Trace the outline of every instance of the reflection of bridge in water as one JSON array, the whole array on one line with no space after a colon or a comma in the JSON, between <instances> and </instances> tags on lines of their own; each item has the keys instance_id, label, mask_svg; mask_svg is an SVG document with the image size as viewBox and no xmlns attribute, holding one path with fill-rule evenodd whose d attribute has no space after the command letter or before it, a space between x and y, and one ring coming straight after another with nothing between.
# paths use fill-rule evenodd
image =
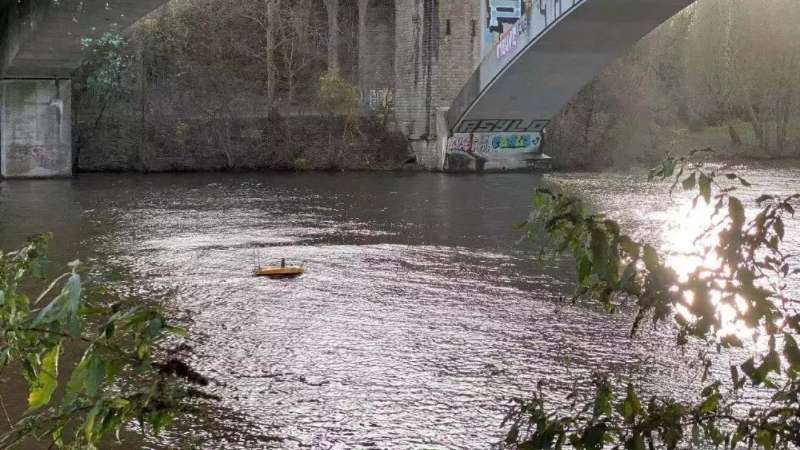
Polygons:
<instances>
[{"instance_id":1,"label":"reflection of bridge in water","mask_svg":"<svg viewBox=\"0 0 800 450\"><path fill-rule=\"evenodd\" d=\"M448 168L448 157L456 155L474 169L478 160L488 168L516 168L530 163L540 151L539 133L553 116L598 72L653 29L693 1L687 0L317 0L328 26L328 66L360 86L367 104L385 103L390 97L398 128L407 136L420 164L432 169ZM0 171L4 177L66 175L72 173L71 88L69 78L81 61L80 38L86 36L97 36L111 29L124 29L163 4L166 0L61 0L0 0ZM446 141L455 132L450 151Z\"/></svg>"}]
</instances>

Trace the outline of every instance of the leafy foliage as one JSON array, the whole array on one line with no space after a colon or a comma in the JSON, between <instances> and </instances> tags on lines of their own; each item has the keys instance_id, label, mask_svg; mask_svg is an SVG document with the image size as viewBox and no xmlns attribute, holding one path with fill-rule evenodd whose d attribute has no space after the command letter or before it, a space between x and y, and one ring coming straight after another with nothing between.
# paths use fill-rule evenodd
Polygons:
<instances>
[{"instance_id":1,"label":"leafy foliage","mask_svg":"<svg viewBox=\"0 0 800 450\"><path fill-rule=\"evenodd\" d=\"M335 72L328 71L320 77L320 102L323 110L349 118L355 115L358 111L360 104L360 96L358 88L348 82Z\"/></svg>"},{"instance_id":2,"label":"leafy foliage","mask_svg":"<svg viewBox=\"0 0 800 450\"><path fill-rule=\"evenodd\" d=\"M742 340L725 326L734 323L745 325L767 339L768 345L742 364L730 366L731 381L712 381L694 403L652 396L647 402L640 401L636 386L629 384L624 392L617 394L608 376L595 375L595 397L582 406L574 400L572 413L558 414L547 412L541 392L529 401L520 401L506 420L512 425L504 445L520 449L555 449L567 444L576 449L624 448L629 449L660 448L676 449L688 442L707 442L716 447L735 449L741 443L751 448L795 448L800 442L800 354L795 337L800 333L800 315L796 308L798 300L786 297L786 280L800 272L791 266L792 256L781 250L785 235L784 218L793 216L800 194L788 196L764 195L757 199L758 213L749 218L742 201L732 194L740 187L751 187L746 180L734 173L717 174L694 160L696 155L710 150L703 149L682 158L667 157L649 176L673 181L672 187L695 193L694 205L701 201L713 206L712 223L694 243L701 263L689 274L679 275L655 248L624 233L617 222L590 210L577 196L540 188L534 199L534 212L527 226L531 237L544 233L555 242L556 253L569 252L575 257L578 282L576 296L596 302L612 312L625 302L632 302L637 310L631 334L641 333L644 320L675 325L679 345L686 345L690 340L715 346L719 349L744 346ZM751 408L745 415L737 405L740 391L747 384L772 391L771 403ZM712 244L705 244L707 237L714 237ZM710 372L707 364L704 381Z\"/></svg>"},{"instance_id":3,"label":"leafy foliage","mask_svg":"<svg viewBox=\"0 0 800 450\"><path fill-rule=\"evenodd\" d=\"M169 337L184 335L183 330L170 324L158 311L142 307L125 308L122 304L95 300L86 293L77 262L71 263L71 271L57 278L37 297L30 297L23 288L44 275L45 253L49 237L39 235L18 251L0 254L0 371L17 370L28 386L28 410L7 434L0 436L0 448L8 448L32 438L49 440L56 448L95 448L104 436L118 432L125 423L137 419L143 432L159 433L178 414L187 410L193 397L211 398L191 386L208 384L207 380L175 357L161 363L158 356ZM65 349L82 350L81 358L71 367L63 367Z\"/></svg>"},{"instance_id":4,"label":"leafy foliage","mask_svg":"<svg viewBox=\"0 0 800 450\"><path fill-rule=\"evenodd\" d=\"M122 35L115 32L108 32L97 38L82 38L81 45L84 62L83 68L86 72L86 83L89 90L100 96L110 96L120 92L124 89L123 76L131 63L131 57L126 51L129 41Z\"/></svg>"}]
</instances>

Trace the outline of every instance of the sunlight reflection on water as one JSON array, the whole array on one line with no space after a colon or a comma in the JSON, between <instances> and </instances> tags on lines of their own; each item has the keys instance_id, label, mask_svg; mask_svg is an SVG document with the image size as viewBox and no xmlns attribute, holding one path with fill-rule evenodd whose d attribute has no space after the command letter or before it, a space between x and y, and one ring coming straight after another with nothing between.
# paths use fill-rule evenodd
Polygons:
<instances>
[{"instance_id":1,"label":"sunlight reflection on water","mask_svg":"<svg viewBox=\"0 0 800 450\"><path fill-rule=\"evenodd\" d=\"M218 174L138 177L83 176L71 183L22 181L2 184L0 210L5 246L33 231L58 228L55 256L64 262L79 256L127 270L136 282L121 281L120 291L132 291L146 297L169 290L166 306L186 320L193 337L191 363L215 381L211 388L225 400L203 420L184 423L150 447L172 447L186 442L187 436L208 437L207 448L485 448L502 437L501 422L511 396L527 396L542 379L551 398L563 405L563 395L595 369L649 382L655 393L690 397L701 385L693 351L676 350L672 331L655 329L633 339L629 335L632 318L627 312L612 317L593 307L562 301L573 293L574 265L569 259L532 259L539 249L522 243L511 225L525 218L538 178L530 175L467 176L368 174L324 175ZM688 211L691 199L679 196L668 201L668 187L647 183L631 189L641 178L628 175L565 174L554 177L582 192L641 239L682 254L692 250L693 237L703 229L703 211ZM309 274L295 281L271 282L250 277L254 247L265 257L284 257L305 262ZM751 170L745 175L759 188L792 189L800 185L800 169ZM699 261L676 253L669 261L679 272L688 273ZM788 246L799 249L797 220L787 223ZM741 355L723 354L714 376L726 377L728 363ZM35 202L51 204L30 209Z\"/></svg>"},{"instance_id":2,"label":"sunlight reflection on water","mask_svg":"<svg viewBox=\"0 0 800 450\"><path fill-rule=\"evenodd\" d=\"M701 199L696 200L682 199L676 200L677 206L673 207L665 225L665 250L669 253L665 261L679 276L680 282L686 282L691 274L700 268L715 271L720 270L722 262L714 248L719 242L718 233L727 222L719 219L725 214L715 214L715 208ZM746 304L743 298L737 296L734 304L724 301L720 291L712 290L709 297L712 303L717 308L721 325L717 333L718 337L734 335L743 340L752 339L757 333L742 320L738 319L740 313L746 312ZM687 319L691 319L695 316L684 305L677 305L677 312ZM693 303L693 294L688 291L685 295L688 305Z\"/></svg>"}]
</instances>

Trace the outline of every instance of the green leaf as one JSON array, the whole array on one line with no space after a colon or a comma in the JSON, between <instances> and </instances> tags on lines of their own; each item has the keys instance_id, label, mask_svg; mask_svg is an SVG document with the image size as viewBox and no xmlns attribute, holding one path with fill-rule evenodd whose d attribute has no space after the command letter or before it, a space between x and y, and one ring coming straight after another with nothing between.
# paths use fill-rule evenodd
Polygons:
<instances>
[{"instance_id":1,"label":"green leaf","mask_svg":"<svg viewBox=\"0 0 800 450\"><path fill-rule=\"evenodd\" d=\"M704 399L700 406L699 412L702 414L706 414L714 411L717 409L720 398L720 394L716 391Z\"/></svg>"},{"instance_id":2,"label":"green leaf","mask_svg":"<svg viewBox=\"0 0 800 450\"><path fill-rule=\"evenodd\" d=\"M640 434L636 433L631 438L626 441L625 446L625 450L645 450L645 446L644 437Z\"/></svg>"},{"instance_id":3,"label":"green leaf","mask_svg":"<svg viewBox=\"0 0 800 450\"><path fill-rule=\"evenodd\" d=\"M769 195L765 194L760 196L756 199L756 203L760 206L760 205L768 200L772 200L774 197L771 195Z\"/></svg>"},{"instance_id":4,"label":"green leaf","mask_svg":"<svg viewBox=\"0 0 800 450\"><path fill-rule=\"evenodd\" d=\"M662 162L662 166L661 177L668 178L673 176L675 167L675 161L671 158L667 158Z\"/></svg>"},{"instance_id":5,"label":"green leaf","mask_svg":"<svg viewBox=\"0 0 800 450\"><path fill-rule=\"evenodd\" d=\"M89 396L93 397L98 394L99 387L103 382L105 378L106 372L105 364L100 355L97 354L93 354L88 363L86 381L85 380L86 391Z\"/></svg>"},{"instance_id":6,"label":"green leaf","mask_svg":"<svg viewBox=\"0 0 800 450\"><path fill-rule=\"evenodd\" d=\"M64 290L66 294L67 301L65 306L67 311L71 314L77 314L80 305L81 285L80 277L77 273L73 273L70 277L65 285Z\"/></svg>"},{"instance_id":7,"label":"green leaf","mask_svg":"<svg viewBox=\"0 0 800 450\"><path fill-rule=\"evenodd\" d=\"M640 252L640 245L635 242L628 236L622 236L620 239L620 248L624 251L633 259L638 259Z\"/></svg>"},{"instance_id":8,"label":"green leaf","mask_svg":"<svg viewBox=\"0 0 800 450\"><path fill-rule=\"evenodd\" d=\"M612 395L612 391L606 382L598 390L594 404L593 416L597 418L603 415L609 416L612 411L611 403Z\"/></svg>"},{"instance_id":9,"label":"green leaf","mask_svg":"<svg viewBox=\"0 0 800 450\"><path fill-rule=\"evenodd\" d=\"M767 429L762 429L756 433L755 440L758 444L766 450L773 450L775 443L775 434L771 431Z\"/></svg>"},{"instance_id":10,"label":"green leaf","mask_svg":"<svg viewBox=\"0 0 800 450\"><path fill-rule=\"evenodd\" d=\"M66 386L64 405L67 407L76 400L83 388L87 373L88 360L85 353L84 356L78 364L73 370L70 376L70 378Z\"/></svg>"},{"instance_id":11,"label":"green leaf","mask_svg":"<svg viewBox=\"0 0 800 450\"><path fill-rule=\"evenodd\" d=\"M94 406L89 412L86 417L84 425L84 433L86 441L90 443L94 442L95 432L94 426L97 417L100 413L101 405L103 405L99 402L94 404Z\"/></svg>"},{"instance_id":12,"label":"green leaf","mask_svg":"<svg viewBox=\"0 0 800 450\"><path fill-rule=\"evenodd\" d=\"M693 172L690 176L683 180L682 185L683 190L686 191L690 191L694 189L696 185L697 181L695 172L694 174Z\"/></svg>"},{"instance_id":13,"label":"green leaf","mask_svg":"<svg viewBox=\"0 0 800 450\"><path fill-rule=\"evenodd\" d=\"M606 267L608 263L608 236L606 232L598 228L594 228L591 232L591 241L590 245L592 254L592 263L596 272L601 279L607 279L607 272Z\"/></svg>"},{"instance_id":14,"label":"green leaf","mask_svg":"<svg viewBox=\"0 0 800 450\"><path fill-rule=\"evenodd\" d=\"M744 207L739 199L735 197L729 197L729 214L733 223L735 228L740 229L744 224L746 219Z\"/></svg>"},{"instance_id":15,"label":"green leaf","mask_svg":"<svg viewBox=\"0 0 800 450\"><path fill-rule=\"evenodd\" d=\"M743 343L739 337L733 334L723 336L720 340L720 345L725 348L735 347L740 349L743 345Z\"/></svg>"},{"instance_id":16,"label":"green leaf","mask_svg":"<svg viewBox=\"0 0 800 450\"><path fill-rule=\"evenodd\" d=\"M800 349L799 349L796 341L792 335L788 333L784 333L784 354L792 369L796 370L800 370Z\"/></svg>"},{"instance_id":17,"label":"green leaf","mask_svg":"<svg viewBox=\"0 0 800 450\"><path fill-rule=\"evenodd\" d=\"M705 174L701 173L698 181L699 195L704 199L707 204L710 203L711 193L711 183L712 179Z\"/></svg>"},{"instance_id":18,"label":"green leaf","mask_svg":"<svg viewBox=\"0 0 800 450\"><path fill-rule=\"evenodd\" d=\"M632 384L629 384L627 390L627 395L622 405L621 414L627 423L633 423L636 417L641 410L641 404L637 396L634 388Z\"/></svg>"},{"instance_id":19,"label":"green leaf","mask_svg":"<svg viewBox=\"0 0 800 450\"><path fill-rule=\"evenodd\" d=\"M40 366L38 367L37 376L29 386L28 407L27 412L31 412L44 406L49 403L57 386L58 368L58 362L61 350L61 345L60 343L48 351L42 358Z\"/></svg>"},{"instance_id":20,"label":"green leaf","mask_svg":"<svg viewBox=\"0 0 800 450\"><path fill-rule=\"evenodd\" d=\"M646 268L650 271L654 271L658 268L659 264L658 256L656 251L653 247L648 244L644 246L644 252L643 259L645 263Z\"/></svg>"},{"instance_id":21,"label":"green leaf","mask_svg":"<svg viewBox=\"0 0 800 450\"><path fill-rule=\"evenodd\" d=\"M583 445L586 450L602 450L607 428L606 423L600 423L587 428L581 439Z\"/></svg>"},{"instance_id":22,"label":"green leaf","mask_svg":"<svg viewBox=\"0 0 800 450\"><path fill-rule=\"evenodd\" d=\"M592 267L592 263L589 257L584 252L578 259L577 264L577 268L578 280L581 285L585 285L586 280L588 279L591 273Z\"/></svg>"},{"instance_id":23,"label":"green leaf","mask_svg":"<svg viewBox=\"0 0 800 450\"><path fill-rule=\"evenodd\" d=\"M541 192L537 192L534 196L533 201L532 201L534 209L539 209L545 206L547 202L547 198L545 194Z\"/></svg>"},{"instance_id":24,"label":"green leaf","mask_svg":"<svg viewBox=\"0 0 800 450\"><path fill-rule=\"evenodd\" d=\"M785 236L785 231L784 224L781 218L779 217L775 219L774 225L774 229L777 235L781 241L783 241Z\"/></svg>"}]
</instances>

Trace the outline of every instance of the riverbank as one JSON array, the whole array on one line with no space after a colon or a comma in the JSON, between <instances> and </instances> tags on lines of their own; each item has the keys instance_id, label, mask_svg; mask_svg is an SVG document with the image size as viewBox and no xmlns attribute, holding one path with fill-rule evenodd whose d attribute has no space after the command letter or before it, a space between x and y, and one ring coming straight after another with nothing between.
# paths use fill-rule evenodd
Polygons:
<instances>
[{"instance_id":1,"label":"riverbank","mask_svg":"<svg viewBox=\"0 0 800 450\"><path fill-rule=\"evenodd\" d=\"M747 122L735 121L721 125L700 127L694 130L680 126L648 127L639 127L627 134L612 134L585 139L582 133L565 128L568 123L555 120L550 128L545 143L545 152L553 157L553 168L557 171L596 171L615 170L640 167L648 168L657 163L668 153L675 155L684 155L695 149L710 149L714 151L706 156L709 161L735 163L745 163L763 161L795 161L799 158L800 141L794 141L782 152L772 151L768 152L758 146L751 126ZM590 145L585 145L584 141L589 141Z\"/></svg>"},{"instance_id":2,"label":"riverbank","mask_svg":"<svg viewBox=\"0 0 800 450\"><path fill-rule=\"evenodd\" d=\"M375 117L367 116L349 121L341 117L320 114L288 117L273 114L270 118L187 119L176 117L163 117L156 123L118 114L105 118L102 127L95 122L79 121L77 127L76 157L75 166L78 172L189 172L239 170L339 171L344 170L401 170L413 159L407 140L402 134L390 130Z\"/></svg>"}]
</instances>

